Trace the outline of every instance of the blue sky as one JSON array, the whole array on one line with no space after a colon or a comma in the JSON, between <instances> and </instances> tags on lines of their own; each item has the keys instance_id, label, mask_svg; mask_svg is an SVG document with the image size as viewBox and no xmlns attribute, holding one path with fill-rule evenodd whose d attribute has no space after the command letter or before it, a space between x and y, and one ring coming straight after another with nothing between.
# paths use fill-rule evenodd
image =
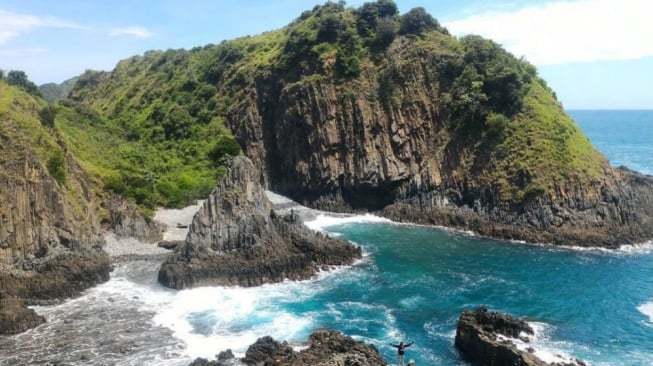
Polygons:
<instances>
[{"instance_id":1,"label":"blue sky","mask_svg":"<svg viewBox=\"0 0 653 366\"><path fill-rule=\"evenodd\" d=\"M653 109L653 0L559 0L551 1L509 0L505 1L449 0L395 0L402 14L417 6L423 6L456 36L473 33L495 40L518 57L522 56L537 66L540 74L556 92L565 107L569 109ZM188 48L280 28L322 1L306 0L245 0L237 1L207 0L114 0L110 1L66 0L0 0L0 69L23 69L35 83L59 82L82 73L86 69L111 70L119 60L153 49ZM365 1L349 0L348 6L359 6Z\"/></svg>"}]
</instances>

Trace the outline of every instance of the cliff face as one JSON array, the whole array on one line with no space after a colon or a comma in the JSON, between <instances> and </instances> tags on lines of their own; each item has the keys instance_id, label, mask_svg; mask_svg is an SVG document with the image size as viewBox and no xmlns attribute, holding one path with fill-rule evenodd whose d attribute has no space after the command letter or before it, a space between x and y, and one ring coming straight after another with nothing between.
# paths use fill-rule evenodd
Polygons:
<instances>
[{"instance_id":1,"label":"cliff face","mask_svg":"<svg viewBox=\"0 0 653 366\"><path fill-rule=\"evenodd\" d=\"M227 120L247 155L265 172L263 178L271 189L312 207L336 211L366 210L378 212L394 220L447 226L473 230L487 236L547 243L611 247L653 238L653 179L628 170L610 168L606 159L590 146L587 140L536 78L526 83L522 110L513 115L497 133L489 116L479 130L465 129L470 120L461 120L447 100L454 93L449 80L425 55L409 53L418 41L407 38L390 46L385 60L365 65L359 77L344 81L334 76L334 70L307 67L295 83L289 83L286 75L262 72L242 100L230 109ZM396 73L395 84L389 87L386 75ZM393 93L392 97L379 98L381 93ZM548 114L533 112L548 107ZM324 77L309 76L320 71Z\"/></svg>"},{"instance_id":2,"label":"cliff face","mask_svg":"<svg viewBox=\"0 0 653 366\"><path fill-rule=\"evenodd\" d=\"M123 135L146 145L179 146L183 162L188 151L198 166L219 165L234 153L232 135L219 133L209 153L199 153L208 148L194 143L193 131L219 131L224 122L243 150L261 172L261 181L268 188L309 206L334 211L375 211L396 220L456 227L499 238L572 245L613 246L652 239L652 178L612 168L564 111L533 66L512 56L497 44L477 36L453 37L419 7L401 16L392 1L368 2L357 10L332 2L314 7L280 30L184 51L149 52L120 62L113 72L83 74L70 97L103 113ZM133 197L146 196L141 185L149 183L159 196L189 196L201 192L182 179L155 180L165 173L161 170L119 173ZM149 149L141 146L125 155L140 162L148 160L139 153ZM178 171L172 165L164 171Z\"/></svg>"},{"instance_id":3,"label":"cliff face","mask_svg":"<svg viewBox=\"0 0 653 366\"><path fill-rule=\"evenodd\" d=\"M231 285L252 286L292 279L305 279L311 277L324 266L349 264L355 259L361 257L361 250L344 241L327 238L306 228L297 216L280 217L275 214L259 181L260 174L249 159L237 157L226 175L193 219L185 244L181 246L163 263L159 272L159 282L166 286L177 289L203 285Z\"/></svg>"},{"instance_id":4,"label":"cliff face","mask_svg":"<svg viewBox=\"0 0 653 366\"><path fill-rule=\"evenodd\" d=\"M0 94L9 97L0 103L0 231L0 312L3 316L0 332L21 332L44 320L23 307L27 305L74 295L87 288L108 279L111 267L109 260L101 248L104 242L103 229L119 227L106 218L121 215L129 218L130 222L142 220L134 209L130 211L124 207L112 207L83 170L52 127L42 126L37 113L44 106L43 102L0 82ZM140 232L152 234L152 229L144 229ZM137 230L127 230L133 234Z\"/></svg>"}]
</instances>

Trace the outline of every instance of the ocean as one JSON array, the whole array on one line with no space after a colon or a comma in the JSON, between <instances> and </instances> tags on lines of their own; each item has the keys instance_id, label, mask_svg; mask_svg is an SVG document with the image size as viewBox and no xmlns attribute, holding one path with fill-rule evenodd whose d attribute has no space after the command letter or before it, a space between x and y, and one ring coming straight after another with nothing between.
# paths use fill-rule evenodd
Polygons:
<instances>
[{"instance_id":1,"label":"ocean","mask_svg":"<svg viewBox=\"0 0 653 366\"><path fill-rule=\"evenodd\" d=\"M351 241L363 248L365 257L353 266L334 268L306 281L290 281L253 288L205 287L179 291L165 289L155 282L161 256L118 262L110 280L58 305L34 307L48 319L48 323L20 335L0 338L0 365L186 365L196 357L212 358L220 351L229 348L242 357L248 345L265 334L300 347L314 329L334 328L376 346L390 364L395 363L395 349L389 345L402 340L416 342L407 350L406 360L414 359L417 365L466 365L453 344L459 312L486 304L491 311L506 312L528 321L537 332L530 342L519 346L534 348L540 357L551 362L579 357L592 365L653 365L653 242L624 246L617 250L566 248L491 240L443 228L397 224L371 215L340 217L318 213L315 219L306 223L313 228ZM623 165L647 174L653 174L653 111L568 111L595 145L615 165ZM191 219L188 210L167 210L156 213L171 225ZM112 245L140 247L144 244L117 241L110 237ZM184 235L175 231L168 239Z\"/></svg>"}]
</instances>

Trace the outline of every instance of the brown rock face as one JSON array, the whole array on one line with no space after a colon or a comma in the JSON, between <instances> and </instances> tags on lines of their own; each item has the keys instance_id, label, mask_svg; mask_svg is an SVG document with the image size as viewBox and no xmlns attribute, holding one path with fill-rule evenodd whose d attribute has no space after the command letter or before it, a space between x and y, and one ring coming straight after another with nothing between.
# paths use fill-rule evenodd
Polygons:
<instances>
[{"instance_id":1,"label":"brown rock face","mask_svg":"<svg viewBox=\"0 0 653 366\"><path fill-rule=\"evenodd\" d=\"M0 293L0 334L17 334L39 325L45 322L45 318L36 314L33 310L27 308L16 298L2 298Z\"/></svg>"},{"instance_id":2,"label":"brown rock face","mask_svg":"<svg viewBox=\"0 0 653 366\"><path fill-rule=\"evenodd\" d=\"M0 240L0 333L17 333L39 324L44 320L25 306L72 296L98 283L108 280L111 267L108 257L100 248L104 242L103 236L102 217L107 217L110 210L103 208L104 199L72 155L67 151L65 143L54 130L39 125L35 116L38 107L31 98L14 99L8 114L0 114ZM58 163L59 171L56 179L48 157L51 150L62 152ZM39 153L38 148L49 151ZM19 121L13 118L24 118Z\"/></svg>"},{"instance_id":3,"label":"brown rock face","mask_svg":"<svg viewBox=\"0 0 653 366\"><path fill-rule=\"evenodd\" d=\"M275 214L259 181L260 174L249 159L237 157L226 175L193 219L186 241L163 263L159 273L159 282L166 286L178 289L202 285L231 285L252 286L289 279L308 279L324 266L348 264L361 256L361 250L344 241L331 239L308 230L295 215L280 217Z\"/></svg>"}]
</instances>

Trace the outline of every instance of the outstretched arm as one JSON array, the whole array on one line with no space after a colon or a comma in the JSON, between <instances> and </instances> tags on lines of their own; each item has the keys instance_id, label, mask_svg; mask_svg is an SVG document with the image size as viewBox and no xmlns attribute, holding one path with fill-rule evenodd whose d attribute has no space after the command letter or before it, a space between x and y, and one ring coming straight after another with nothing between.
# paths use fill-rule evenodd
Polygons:
<instances>
[{"instance_id":1,"label":"outstretched arm","mask_svg":"<svg viewBox=\"0 0 653 366\"><path fill-rule=\"evenodd\" d=\"M411 342L405 345L405 347L408 347L412 345L413 343L414 345L414 341L411 341Z\"/></svg>"}]
</instances>

